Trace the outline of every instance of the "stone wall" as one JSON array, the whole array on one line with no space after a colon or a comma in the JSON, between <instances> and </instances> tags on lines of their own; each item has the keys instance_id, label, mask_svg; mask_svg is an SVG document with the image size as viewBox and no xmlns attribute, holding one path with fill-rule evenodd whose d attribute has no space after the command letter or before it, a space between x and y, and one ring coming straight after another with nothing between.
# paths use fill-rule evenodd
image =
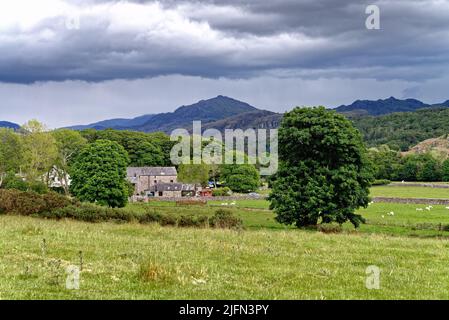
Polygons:
<instances>
[{"instance_id":1,"label":"stone wall","mask_svg":"<svg viewBox=\"0 0 449 320\"><path fill-rule=\"evenodd\" d=\"M389 203L394 203L415 204L421 204L440 205L449 205L449 199L438 199L416 198L404 198L384 197L374 197L372 202Z\"/></svg>"}]
</instances>

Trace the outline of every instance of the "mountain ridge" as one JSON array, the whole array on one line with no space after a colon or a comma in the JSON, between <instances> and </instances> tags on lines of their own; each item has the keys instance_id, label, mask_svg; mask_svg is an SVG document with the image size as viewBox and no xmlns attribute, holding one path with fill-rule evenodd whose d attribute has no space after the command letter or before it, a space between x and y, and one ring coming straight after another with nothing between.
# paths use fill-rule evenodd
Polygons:
<instances>
[{"instance_id":1,"label":"mountain ridge","mask_svg":"<svg viewBox=\"0 0 449 320\"><path fill-rule=\"evenodd\" d=\"M386 99L370 100L357 100L349 105L341 105L335 108L336 111L350 116L358 116L369 115L376 116L400 112L413 112L424 108L441 107L449 107L449 100L442 103L432 104L427 104L419 100L410 98L408 99L398 99L392 96Z\"/></svg>"},{"instance_id":2,"label":"mountain ridge","mask_svg":"<svg viewBox=\"0 0 449 320\"><path fill-rule=\"evenodd\" d=\"M188 128L192 126L192 121L199 120L204 124L217 121L236 116L243 113L261 111L245 102L221 95L217 97L205 100L201 100L196 103L189 105L184 105L179 107L172 112L146 115L130 119L115 119L105 120L87 125L81 125L68 127L69 129L80 130L91 128L101 130L105 129L130 130L149 132L161 131L168 133L177 128Z\"/></svg>"},{"instance_id":3,"label":"mountain ridge","mask_svg":"<svg viewBox=\"0 0 449 320\"><path fill-rule=\"evenodd\" d=\"M0 121L0 128L8 128L16 130L20 128L20 124L19 126L18 124L6 121Z\"/></svg>"}]
</instances>

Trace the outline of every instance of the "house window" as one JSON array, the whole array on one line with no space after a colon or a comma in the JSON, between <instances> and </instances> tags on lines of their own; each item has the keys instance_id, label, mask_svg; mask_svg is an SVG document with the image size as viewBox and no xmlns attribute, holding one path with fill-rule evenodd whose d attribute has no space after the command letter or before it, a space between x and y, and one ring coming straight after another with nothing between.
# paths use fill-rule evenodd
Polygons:
<instances>
[{"instance_id":1,"label":"house window","mask_svg":"<svg viewBox=\"0 0 449 320\"><path fill-rule=\"evenodd\" d=\"M154 180L154 184L157 184L157 180Z\"/></svg>"},{"instance_id":2,"label":"house window","mask_svg":"<svg viewBox=\"0 0 449 320\"><path fill-rule=\"evenodd\" d=\"M163 196L163 192L161 191L159 191L158 194L161 198Z\"/></svg>"},{"instance_id":3,"label":"house window","mask_svg":"<svg viewBox=\"0 0 449 320\"><path fill-rule=\"evenodd\" d=\"M170 180L170 183L173 183L174 181L175 180Z\"/></svg>"}]
</instances>

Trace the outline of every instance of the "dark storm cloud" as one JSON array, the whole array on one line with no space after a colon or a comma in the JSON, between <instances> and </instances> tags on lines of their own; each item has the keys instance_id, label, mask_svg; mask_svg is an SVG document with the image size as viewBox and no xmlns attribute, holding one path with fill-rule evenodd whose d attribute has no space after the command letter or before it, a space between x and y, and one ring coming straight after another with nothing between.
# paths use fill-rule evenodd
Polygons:
<instances>
[{"instance_id":1,"label":"dark storm cloud","mask_svg":"<svg viewBox=\"0 0 449 320\"><path fill-rule=\"evenodd\" d=\"M423 80L439 76L449 66L449 3L445 1L327 1L323 0L225 1L167 1L43 0L36 8L20 7L20 0L17 5L0 3L3 15L16 18L0 22L0 82L26 82L68 79L98 81L122 78L131 79L176 74L214 78L222 77L245 78L277 73L281 76L290 73L307 78L333 76L338 73L346 77L365 77L383 80L390 79ZM365 7L374 2L381 8L381 30L365 30ZM79 27L73 21L79 21Z\"/></svg>"}]
</instances>

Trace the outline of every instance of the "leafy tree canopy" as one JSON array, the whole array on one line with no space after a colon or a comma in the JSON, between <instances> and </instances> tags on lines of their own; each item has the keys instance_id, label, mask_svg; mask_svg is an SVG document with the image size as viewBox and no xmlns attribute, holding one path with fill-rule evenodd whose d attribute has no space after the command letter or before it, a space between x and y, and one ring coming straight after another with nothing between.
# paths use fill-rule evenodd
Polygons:
<instances>
[{"instance_id":1,"label":"leafy tree canopy","mask_svg":"<svg viewBox=\"0 0 449 320\"><path fill-rule=\"evenodd\" d=\"M129 161L128 155L123 147L116 142L105 140L99 140L86 146L79 154L71 167L70 173L72 180L71 191L79 200L114 207L123 207L126 205L129 192L129 187L126 180L126 171Z\"/></svg>"},{"instance_id":2,"label":"leafy tree canopy","mask_svg":"<svg viewBox=\"0 0 449 320\"><path fill-rule=\"evenodd\" d=\"M270 197L272 209L276 212L278 221L285 224L294 224L298 227L334 222L342 224L348 220L357 227L364 219L359 215L355 214L355 210L360 207L366 207L369 202L369 189L372 179L372 169L360 133L345 117L323 107L309 108L302 108L298 107L285 114L279 130L279 152L280 164Z\"/></svg>"}]
</instances>

